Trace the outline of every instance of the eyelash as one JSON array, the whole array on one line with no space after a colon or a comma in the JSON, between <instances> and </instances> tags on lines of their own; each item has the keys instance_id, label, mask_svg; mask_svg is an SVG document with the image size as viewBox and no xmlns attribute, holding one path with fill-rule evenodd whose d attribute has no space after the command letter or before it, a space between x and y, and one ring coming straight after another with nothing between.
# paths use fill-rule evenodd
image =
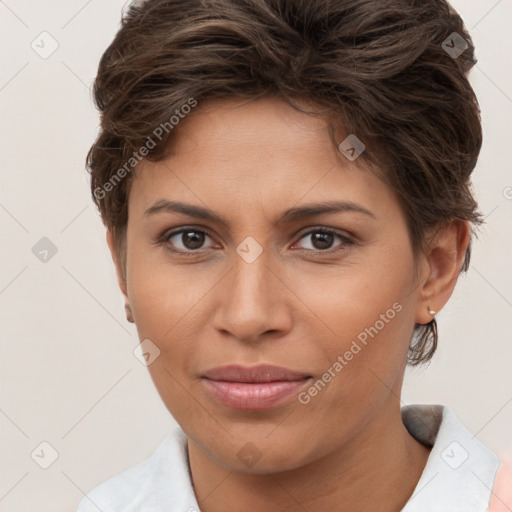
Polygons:
<instances>
[{"instance_id":1,"label":"eyelash","mask_svg":"<svg viewBox=\"0 0 512 512\"><path fill-rule=\"evenodd\" d=\"M304 253L311 253L311 252L323 255L329 255L347 250L347 246L353 245L354 241L345 235L342 234L335 230L323 227L311 229L310 230L302 234L299 241L309 235L316 233L331 234L338 237L343 242L340 247L331 248L324 250L316 249L296 249L297 251L301 251ZM191 232L202 233L212 238L205 230L192 227L185 227L173 231L167 232L159 239L157 243L165 245L165 249L175 254L187 256L195 256L201 252L201 249L184 251L174 249L170 246L169 241L173 236L186 232Z\"/></svg>"}]
</instances>

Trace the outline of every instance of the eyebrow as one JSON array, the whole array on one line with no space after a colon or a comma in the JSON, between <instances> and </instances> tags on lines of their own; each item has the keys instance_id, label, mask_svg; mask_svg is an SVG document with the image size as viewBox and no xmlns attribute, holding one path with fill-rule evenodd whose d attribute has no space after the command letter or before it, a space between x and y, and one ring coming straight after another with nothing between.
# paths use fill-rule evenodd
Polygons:
<instances>
[{"instance_id":1,"label":"eyebrow","mask_svg":"<svg viewBox=\"0 0 512 512\"><path fill-rule=\"evenodd\" d=\"M351 201L326 201L328 202L313 203L291 208L282 213L273 224L291 223L296 220L323 214L346 212L353 212L366 215L375 219L375 215L367 209ZM197 218L214 222L227 228L230 228L230 223L210 209L181 202L162 199L158 201L145 211L144 216L150 216L165 212L178 213Z\"/></svg>"}]
</instances>

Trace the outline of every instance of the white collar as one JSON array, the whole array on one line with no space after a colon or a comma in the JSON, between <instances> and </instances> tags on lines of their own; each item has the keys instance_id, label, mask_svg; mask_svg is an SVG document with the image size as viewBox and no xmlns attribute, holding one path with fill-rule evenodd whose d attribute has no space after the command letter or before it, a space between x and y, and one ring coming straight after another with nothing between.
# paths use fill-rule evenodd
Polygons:
<instances>
[{"instance_id":1,"label":"white collar","mask_svg":"<svg viewBox=\"0 0 512 512\"><path fill-rule=\"evenodd\" d=\"M499 464L499 458L494 452L484 445L467 430L450 408L440 405L410 405L402 408L402 417L404 424L412 436L422 443L433 447L421 477L413 493L402 512L483 512L488 509L495 477Z\"/></svg>"},{"instance_id":2,"label":"white collar","mask_svg":"<svg viewBox=\"0 0 512 512\"><path fill-rule=\"evenodd\" d=\"M424 444L433 446L423 473L413 494L401 512L484 512L488 508L495 476L499 465L499 459L496 454L472 436L449 408L441 405L410 405L402 408L402 417L404 424L413 437ZM96 487L80 502L77 512L108 510L112 512L160 512L169 511L200 512L193 489L188 460L187 439L181 428L176 424L163 440L150 458L112 477Z\"/></svg>"}]
</instances>

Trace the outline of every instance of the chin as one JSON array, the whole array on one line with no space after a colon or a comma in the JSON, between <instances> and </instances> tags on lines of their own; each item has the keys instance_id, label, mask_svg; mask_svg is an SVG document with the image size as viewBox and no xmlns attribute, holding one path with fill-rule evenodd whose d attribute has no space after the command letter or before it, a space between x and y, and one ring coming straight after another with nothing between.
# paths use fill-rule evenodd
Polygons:
<instances>
[{"instance_id":1,"label":"chin","mask_svg":"<svg viewBox=\"0 0 512 512\"><path fill-rule=\"evenodd\" d=\"M233 472L258 475L263 474L275 474L294 470L313 461L313 457L309 458L307 452L298 454L297 443L291 443L289 435L287 438L288 446L283 445L283 440L276 437L273 443L266 439L250 441L250 437L245 436L240 442L235 439L224 440L217 446L208 449L210 456L226 469Z\"/></svg>"}]
</instances>

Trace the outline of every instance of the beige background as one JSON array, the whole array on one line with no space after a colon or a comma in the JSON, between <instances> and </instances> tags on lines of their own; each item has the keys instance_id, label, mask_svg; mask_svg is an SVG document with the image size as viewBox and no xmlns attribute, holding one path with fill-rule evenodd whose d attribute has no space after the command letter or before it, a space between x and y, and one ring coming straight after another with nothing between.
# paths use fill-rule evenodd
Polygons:
<instances>
[{"instance_id":1,"label":"beige background","mask_svg":"<svg viewBox=\"0 0 512 512\"><path fill-rule=\"evenodd\" d=\"M149 456L168 430L172 419L161 402L145 368L132 354L138 341L134 327L125 321L122 301L104 238L104 230L90 199L83 159L95 136L98 122L89 91L100 57L117 30L123 1L88 0L45 1L8 0L0 3L0 31L3 43L0 58L0 220L2 232L2 256L0 270L0 302L2 327L0 409L0 511L73 511L85 492L107 478ZM482 211L487 215L487 224L476 241L471 269L461 281L451 302L439 316L441 337L438 354L429 368L408 372L403 398L404 403L442 403L451 406L475 436L495 450L512 458L512 379L510 370L512 359L512 178L509 161L512 144L512 42L509 35L512 22L512 0L457 0L454 5L460 11L476 42L478 61L471 78L482 106L485 141L474 181ZM44 264L31 251L40 238L50 238L58 252ZM33 40L41 52L51 50L51 36L38 36L46 30L59 45L56 51L44 60L30 47ZM45 471L31 458L48 463L52 448L39 444L45 440L59 453L56 461Z\"/></svg>"}]
</instances>

